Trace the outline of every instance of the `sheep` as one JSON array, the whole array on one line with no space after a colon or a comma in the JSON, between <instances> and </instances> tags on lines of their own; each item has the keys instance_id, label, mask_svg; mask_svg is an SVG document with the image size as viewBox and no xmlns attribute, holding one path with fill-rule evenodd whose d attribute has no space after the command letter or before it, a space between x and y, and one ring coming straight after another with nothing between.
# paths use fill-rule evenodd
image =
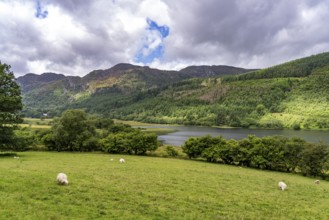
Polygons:
<instances>
[{"instance_id":1,"label":"sheep","mask_svg":"<svg viewBox=\"0 0 329 220\"><path fill-rule=\"evenodd\" d=\"M278 184L279 188L283 191L287 188L287 185L283 182L281 180Z\"/></svg>"},{"instance_id":2,"label":"sheep","mask_svg":"<svg viewBox=\"0 0 329 220\"><path fill-rule=\"evenodd\" d=\"M60 185L68 185L69 181L68 183L67 175L63 173L59 173L57 176L57 183Z\"/></svg>"},{"instance_id":3,"label":"sheep","mask_svg":"<svg viewBox=\"0 0 329 220\"><path fill-rule=\"evenodd\" d=\"M315 180L314 184L315 183L316 184L320 184L320 180Z\"/></svg>"},{"instance_id":4,"label":"sheep","mask_svg":"<svg viewBox=\"0 0 329 220\"><path fill-rule=\"evenodd\" d=\"M125 163L125 161L122 157L119 161L121 163Z\"/></svg>"},{"instance_id":5,"label":"sheep","mask_svg":"<svg viewBox=\"0 0 329 220\"><path fill-rule=\"evenodd\" d=\"M18 156L14 156L14 159L19 159L19 157Z\"/></svg>"}]
</instances>

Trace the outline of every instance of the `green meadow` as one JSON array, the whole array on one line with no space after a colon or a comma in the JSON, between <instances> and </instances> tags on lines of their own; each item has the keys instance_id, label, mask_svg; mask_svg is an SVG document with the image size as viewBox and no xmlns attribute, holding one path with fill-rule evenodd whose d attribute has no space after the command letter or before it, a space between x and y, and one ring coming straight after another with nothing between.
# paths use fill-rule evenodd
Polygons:
<instances>
[{"instance_id":1,"label":"green meadow","mask_svg":"<svg viewBox=\"0 0 329 220\"><path fill-rule=\"evenodd\" d=\"M42 120L38 118L24 118L22 124L20 124L20 127L25 128L25 127L35 129L49 129L51 126L53 119L42 119Z\"/></svg>"},{"instance_id":2,"label":"green meadow","mask_svg":"<svg viewBox=\"0 0 329 220\"><path fill-rule=\"evenodd\" d=\"M22 128L40 129L50 129L52 124L53 119L42 119L42 120L38 118L24 118L23 124L18 125ZM152 133L156 133L154 134L161 135L176 131L174 130L176 129L164 128L143 128L142 130L145 132ZM126 124L135 127L144 126L157 125L155 124L146 123L140 122L132 121L114 120L114 122L118 124L119 123Z\"/></svg>"},{"instance_id":3,"label":"green meadow","mask_svg":"<svg viewBox=\"0 0 329 220\"><path fill-rule=\"evenodd\" d=\"M188 160L141 156L115 155L98 153L18 152L19 160L12 157L0 157L0 171L1 175L0 188L0 219L329 219L329 185L328 181L323 181L318 185L314 184L314 179L292 174L266 171ZM58 172L63 172L68 175L69 185L65 186L57 185L55 179ZM284 181L289 186L286 191L279 190L277 185L279 181ZM119 164L120 157L124 157L127 163Z\"/></svg>"}]
</instances>

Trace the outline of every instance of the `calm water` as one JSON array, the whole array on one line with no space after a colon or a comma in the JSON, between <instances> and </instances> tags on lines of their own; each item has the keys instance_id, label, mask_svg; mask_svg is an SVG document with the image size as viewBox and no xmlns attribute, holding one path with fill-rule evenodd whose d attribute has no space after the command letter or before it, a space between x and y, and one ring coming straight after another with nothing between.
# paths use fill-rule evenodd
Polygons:
<instances>
[{"instance_id":1,"label":"calm water","mask_svg":"<svg viewBox=\"0 0 329 220\"><path fill-rule=\"evenodd\" d=\"M198 137L207 135L216 136L220 135L227 139L234 139L239 140L244 138L250 135L254 135L258 137L268 136L279 135L287 137L298 137L302 138L307 141L315 143L321 141L329 144L329 131L306 131L284 130L270 130L252 129L230 128L214 128L208 127L186 126L175 126L162 125L158 126L144 126L151 128L166 128L175 129L176 131L172 133L167 134L158 136L158 139L166 144L177 146L181 146L189 137Z\"/></svg>"}]
</instances>

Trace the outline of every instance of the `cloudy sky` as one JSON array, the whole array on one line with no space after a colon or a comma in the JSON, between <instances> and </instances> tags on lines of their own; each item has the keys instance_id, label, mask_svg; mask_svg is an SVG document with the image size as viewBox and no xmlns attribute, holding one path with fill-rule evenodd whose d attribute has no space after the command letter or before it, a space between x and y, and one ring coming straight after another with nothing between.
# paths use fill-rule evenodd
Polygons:
<instances>
[{"instance_id":1,"label":"cloudy sky","mask_svg":"<svg viewBox=\"0 0 329 220\"><path fill-rule=\"evenodd\" d=\"M229 65L250 68L262 68L272 66L290 60L323 52L329 51L329 0L91 0L0 0L0 61L11 65L16 77L30 72L40 74L44 72L52 72L82 76L95 69L105 69L122 62L149 66L164 69L180 69L189 65Z\"/></svg>"}]
</instances>

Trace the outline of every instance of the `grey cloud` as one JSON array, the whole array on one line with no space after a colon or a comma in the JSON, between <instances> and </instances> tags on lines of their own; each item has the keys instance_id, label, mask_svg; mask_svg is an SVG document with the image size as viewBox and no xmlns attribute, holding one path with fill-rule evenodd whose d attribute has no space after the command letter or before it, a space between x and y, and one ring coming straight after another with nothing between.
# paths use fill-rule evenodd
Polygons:
<instances>
[{"instance_id":1,"label":"grey cloud","mask_svg":"<svg viewBox=\"0 0 329 220\"><path fill-rule=\"evenodd\" d=\"M309 0L305 1L290 0L264 1L253 0L239 1L227 1L207 0L190 3L190 1L168 1L171 16L175 18L172 30L174 32L184 40L183 49L179 47L168 49L168 53L174 54L182 59L187 53L186 48L193 48L207 44L218 47L218 53L227 53L226 60L230 60L229 56L236 57L268 56L270 57L277 53L281 54L283 59L287 59L302 55L300 51L303 51L322 40L314 38L318 35L302 29L305 24L301 23L301 10L305 7L316 7L320 4L326 4L325 1L313 1ZM328 14L319 25L320 26L317 30L323 33L317 38L328 39L328 30L322 30L326 26L325 21L329 18ZM275 39L279 33L286 30L287 34L286 40L276 44ZM193 55L188 54L187 59L193 58ZM189 10L183 11L188 4ZM198 58L198 53L194 55ZM265 66L260 63L259 66Z\"/></svg>"},{"instance_id":2,"label":"grey cloud","mask_svg":"<svg viewBox=\"0 0 329 220\"><path fill-rule=\"evenodd\" d=\"M258 45L262 45L267 41L278 31L287 25L296 15L296 9L292 8L292 4L288 3L283 5L281 1L261 1L261 4L251 5L246 4L238 5L243 1L225 1L207 0L193 4L188 12L191 19L185 19L185 14L183 13L181 18L179 11L172 11L176 18L176 22L175 30L181 33L184 39L191 44L200 44L207 42L221 45L227 49L246 50L250 51ZM184 3L179 8L182 7Z\"/></svg>"},{"instance_id":3,"label":"grey cloud","mask_svg":"<svg viewBox=\"0 0 329 220\"><path fill-rule=\"evenodd\" d=\"M37 32L37 31L28 21L20 20L16 22L12 22L8 20L2 20L0 23L0 27L6 27L6 31L0 31L0 38L2 41L0 44L1 58L2 62L6 62L12 66L12 71L20 73L25 73L29 71L26 63L27 59L39 56L34 46L39 45L40 41L40 37Z\"/></svg>"}]
</instances>

